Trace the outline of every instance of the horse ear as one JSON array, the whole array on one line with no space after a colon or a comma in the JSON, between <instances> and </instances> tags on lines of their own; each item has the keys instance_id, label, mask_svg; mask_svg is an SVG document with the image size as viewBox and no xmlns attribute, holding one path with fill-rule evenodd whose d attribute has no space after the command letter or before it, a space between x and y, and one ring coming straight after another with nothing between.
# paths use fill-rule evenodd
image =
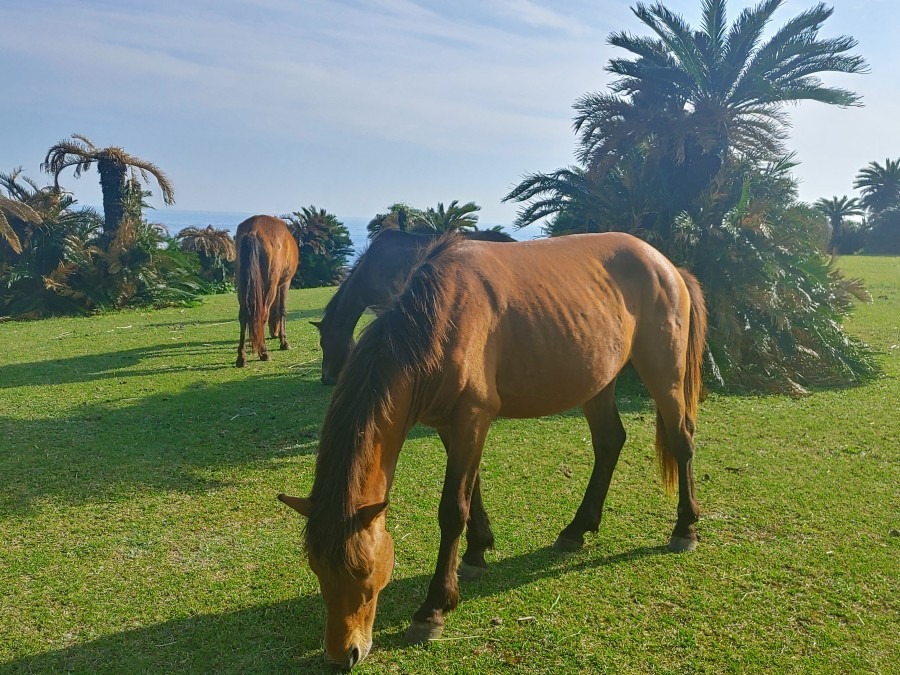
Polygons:
<instances>
[{"instance_id":1,"label":"horse ear","mask_svg":"<svg viewBox=\"0 0 900 675\"><path fill-rule=\"evenodd\" d=\"M369 527L376 517L386 509L388 505L388 501L367 505L359 508L356 515L363 529Z\"/></svg>"},{"instance_id":2,"label":"horse ear","mask_svg":"<svg viewBox=\"0 0 900 675\"><path fill-rule=\"evenodd\" d=\"M312 502L307 498L294 497L281 493L276 496L279 500L298 512L302 515L308 518L310 515L312 508Z\"/></svg>"}]
</instances>

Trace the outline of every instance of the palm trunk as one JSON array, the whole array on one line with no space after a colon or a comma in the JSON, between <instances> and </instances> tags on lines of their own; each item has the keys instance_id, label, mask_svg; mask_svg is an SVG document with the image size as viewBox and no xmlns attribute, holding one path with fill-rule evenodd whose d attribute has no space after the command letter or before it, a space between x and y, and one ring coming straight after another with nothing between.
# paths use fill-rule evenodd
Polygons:
<instances>
[{"instance_id":1,"label":"palm trunk","mask_svg":"<svg viewBox=\"0 0 900 675\"><path fill-rule=\"evenodd\" d=\"M126 168L124 164L106 159L100 159L97 166L100 178L103 199L104 219L104 235L108 242L115 237L124 216L124 200L126 184Z\"/></svg>"}]
</instances>

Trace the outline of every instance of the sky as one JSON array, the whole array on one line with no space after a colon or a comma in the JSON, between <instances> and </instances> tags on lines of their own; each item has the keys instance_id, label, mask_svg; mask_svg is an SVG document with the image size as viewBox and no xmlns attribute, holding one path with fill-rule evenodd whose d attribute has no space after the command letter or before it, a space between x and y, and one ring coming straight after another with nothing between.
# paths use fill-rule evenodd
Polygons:
<instances>
[{"instance_id":1,"label":"sky","mask_svg":"<svg viewBox=\"0 0 900 675\"><path fill-rule=\"evenodd\" d=\"M0 60L4 63L0 103L0 172L20 167L41 185L50 179L38 169L49 147L73 133L85 135L99 147L117 146L164 169L175 187L176 209L281 214L312 204L344 218L370 218L398 200L420 208L456 200L480 204L483 225L511 224L520 206L501 200L527 173L551 171L574 163L573 102L585 93L604 90L611 80L604 69L609 59L628 55L605 42L611 31L647 32L622 0L546 0L163 0L41 0L39 6L19 0L0 0ZM789 147L797 153L801 199L853 195L853 177L870 162L900 157L900 5L894 0L831 0L834 11L819 36L853 35L871 71L864 75L825 75L826 83L851 89L863 97L864 107L844 109L809 103L787 108L793 125ZM98 177L94 169L77 179L68 170L60 180L83 205L101 205ZM807 0L787 0L774 16L772 29L816 4ZM697 26L701 0L669 0L663 4ZM151 183L154 222L167 220L157 185ZM729 21L756 2L729 1Z\"/></svg>"}]
</instances>

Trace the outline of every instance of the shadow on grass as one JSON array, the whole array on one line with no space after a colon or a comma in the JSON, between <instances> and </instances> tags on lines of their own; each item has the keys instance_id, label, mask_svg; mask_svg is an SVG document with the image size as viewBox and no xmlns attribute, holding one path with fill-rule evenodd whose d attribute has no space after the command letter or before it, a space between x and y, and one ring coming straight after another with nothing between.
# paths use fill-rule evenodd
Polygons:
<instances>
[{"instance_id":1,"label":"shadow on grass","mask_svg":"<svg viewBox=\"0 0 900 675\"><path fill-rule=\"evenodd\" d=\"M32 421L0 416L0 430L6 437L0 459L0 477L7 486L0 494L0 515L30 510L32 502L48 495L75 504L118 497L139 488L192 492L218 487L217 481L204 475L204 470L274 458L316 453L318 432L330 395L310 376L285 376L284 370L221 383L205 382L200 378L179 392L120 399L115 395L115 381L107 385L100 396L74 408L67 416ZM97 368L110 357L85 358L84 369ZM134 378L134 371L124 375L104 377Z\"/></svg>"},{"instance_id":2,"label":"shadow on grass","mask_svg":"<svg viewBox=\"0 0 900 675\"><path fill-rule=\"evenodd\" d=\"M321 652L324 623L324 610L319 593L300 596L296 599L252 607L225 614L198 615L114 634L70 647L0 664L0 674L73 672L80 673L181 672L276 672L331 673L332 669L324 665ZM559 555L548 547L495 562L482 580L461 584L463 599L455 614L466 613L466 599L495 596L545 578L552 578L589 568L609 567L663 554L665 547L644 547L604 557L591 557L589 549L574 556ZM429 577L420 575L391 582L380 596L375 626L374 651L389 651L407 649L403 634L414 611L425 596ZM453 632L452 614L446 631ZM490 626L485 625L485 639L489 639Z\"/></svg>"},{"instance_id":3,"label":"shadow on grass","mask_svg":"<svg viewBox=\"0 0 900 675\"><path fill-rule=\"evenodd\" d=\"M192 366L191 370L215 370L226 367L233 367L234 357L226 358L224 351L232 352L236 356L238 340L232 341L204 341L161 343L156 345L96 354L91 354L61 359L53 359L0 366L0 388L9 388L21 386L46 385L87 382L126 376L132 377L158 374L172 368L166 365L135 370L136 365L156 359L168 357L176 358L214 351L223 351L222 362L200 368Z\"/></svg>"}]
</instances>

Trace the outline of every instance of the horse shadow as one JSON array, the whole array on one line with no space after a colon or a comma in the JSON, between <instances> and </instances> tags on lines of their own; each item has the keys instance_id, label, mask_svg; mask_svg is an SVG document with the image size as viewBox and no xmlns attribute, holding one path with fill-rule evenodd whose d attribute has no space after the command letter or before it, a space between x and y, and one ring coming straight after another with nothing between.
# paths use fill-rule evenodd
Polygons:
<instances>
[{"instance_id":1,"label":"horse shadow","mask_svg":"<svg viewBox=\"0 0 900 675\"><path fill-rule=\"evenodd\" d=\"M80 672L103 673L138 672L277 672L333 673L322 659L322 639L324 628L324 608L318 591L287 600L260 605L220 614L201 614L116 633L61 649L16 659L0 665L0 675L40 672ZM482 580L461 583L462 602L454 614L466 612L466 600L501 595L521 586L591 568L609 568L664 554L665 546L639 548L610 555L600 555L588 548L577 554L562 555L547 547L496 561ZM402 636L423 595L431 577L416 575L391 582L381 595L375 625L374 650L390 652L409 649Z\"/></svg>"}]
</instances>

